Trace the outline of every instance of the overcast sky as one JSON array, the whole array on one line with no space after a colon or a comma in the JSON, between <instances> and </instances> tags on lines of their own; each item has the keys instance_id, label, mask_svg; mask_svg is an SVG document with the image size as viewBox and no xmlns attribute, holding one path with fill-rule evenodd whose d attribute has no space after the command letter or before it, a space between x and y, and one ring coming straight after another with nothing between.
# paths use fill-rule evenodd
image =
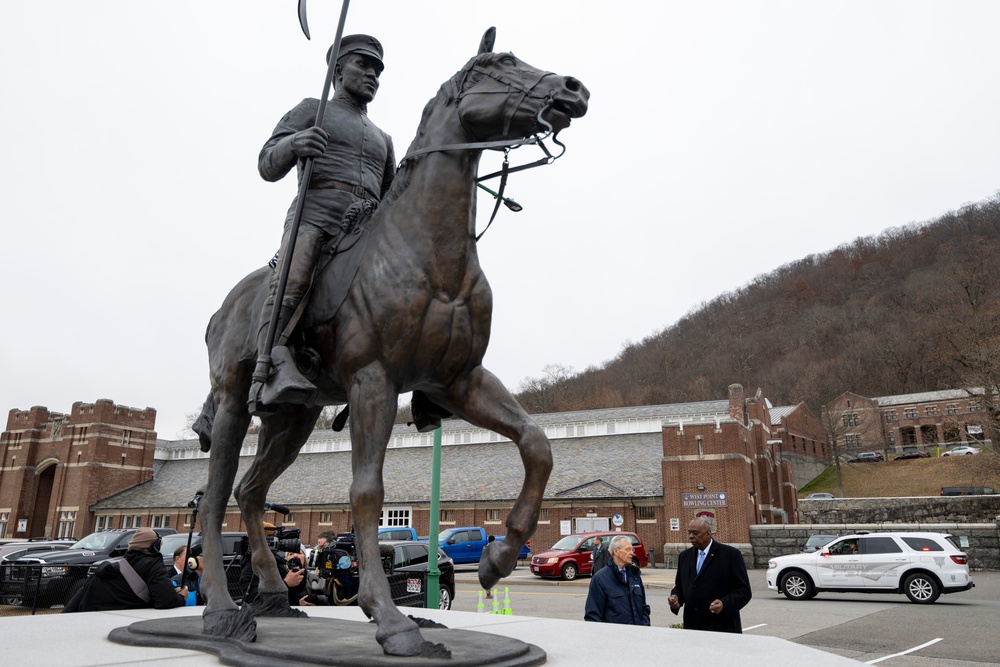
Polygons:
<instances>
[{"instance_id":1,"label":"overcast sky","mask_svg":"<svg viewBox=\"0 0 1000 667\"><path fill-rule=\"evenodd\" d=\"M511 388L553 363L581 370L613 358L627 341L639 341L711 299L781 265L891 227L926 221L1000 190L999 3L958 1L836 2L671 1L609 2L354 1L346 31L372 33L384 43L386 68L369 116L394 137L398 158L411 142L424 104L475 52L485 28L497 26L496 51L511 51L536 67L579 78L592 92L590 111L559 136L569 149L556 164L511 176L507 193L525 206L519 215L503 210L480 244L481 261L495 294L493 336L485 364ZM4 233L0 272L6 298L0 330L0 410L43 405L67 413L74 402L106 398L132 407L157 409L159 438L176 439L209 390L204 328L232 285L275 253L295 179L269 184L257 175L257 153L280 117L303 98L319 96L325 71L323 56L335 33L340 3L311 0L311 43L299 31L294 0L183 1L160 2L56 0L0 3L0 124L3 128L0 211ZM527 148L514 153L515 164L539 158ZM481 200L480 226L492 208ZM483 160L482 174L495 165L492 154Z\"/></svg>"}]
</instances>

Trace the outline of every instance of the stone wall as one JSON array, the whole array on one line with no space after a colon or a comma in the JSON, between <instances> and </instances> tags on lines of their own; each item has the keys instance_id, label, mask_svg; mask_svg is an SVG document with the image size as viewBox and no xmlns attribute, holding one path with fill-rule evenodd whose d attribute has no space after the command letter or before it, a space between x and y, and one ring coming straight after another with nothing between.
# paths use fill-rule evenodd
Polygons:
<instances>
[{"instance_id":1,"label":"stone wall","mask_svg":"<svg viewBox=\"0 0 1000 667\"><path fill-rule=\"evenodd\" d=\"M747 565L756 568L766 568L768 560L773 557L799 552L806 539L812 534L830 534L837 535L853 533L860 531L877 532L938 532L950 534L958 545L969 557L970 570L1000 570L1000 517L996 517L994 521L989 523L861 523L758 525L750 527L752 558L747 560Z\"/></svg>"},{"instance_id":2,"label":"stone wall","mask_svg":"<svg viewBox=\"0 0 1000 667\"><path fill-rule=\"evenodd\" d=\"M882 498L841 498L830 500L799 500L799 524L911 523L995 523L1000 512L1000 494L977 496L945 496Z\"/></svg>"}]
</instances>

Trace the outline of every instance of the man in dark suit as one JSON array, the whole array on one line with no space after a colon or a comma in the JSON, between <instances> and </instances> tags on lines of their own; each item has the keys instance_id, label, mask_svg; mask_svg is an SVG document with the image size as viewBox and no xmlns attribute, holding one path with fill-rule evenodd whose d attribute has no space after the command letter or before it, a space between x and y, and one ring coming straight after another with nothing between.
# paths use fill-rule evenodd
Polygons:
<instances>
[{"instance_id":1,"label":"man in dark suit","mask_svg":"<svg viewBox=\"0 0 1000 667\"><path fill-rule=\"evenodd\" d=\"M595 575L606 566L609 560L610 556L608 549L603 546L603 538L599 536L594 538L594 549L592 553L592 575Z\"/></svg>"},{"instance_id":2,"label":"man in dark suit","mask_svg":"<svg viewBox=\"0 0 1000 667\"><path fill-rule=\"evenodd\" d=\"M750 601L752 594L746 567L741 551L712 539L712 526L709 520L699 517L689 523L688 532L689 540L693 546L680 554L674 587L667 601L674 615L684 606L683 624L685 629L737 633L743 633L739 611Z\"/></svg>"}]
</instances>

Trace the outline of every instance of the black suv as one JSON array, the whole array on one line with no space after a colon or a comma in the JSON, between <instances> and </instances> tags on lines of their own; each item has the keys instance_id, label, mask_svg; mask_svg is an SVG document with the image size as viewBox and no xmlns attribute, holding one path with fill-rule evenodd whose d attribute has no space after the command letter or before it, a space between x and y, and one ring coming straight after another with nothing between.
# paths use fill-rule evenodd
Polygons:
<instances>
[{"instance_id":1,"label":"black suv","mask_svg":"<svg viewBox=\"0 0 1000 667\"><path fill-rule=\"evenodd\" d=\"M84 585L91 565L103 560L122 556L126 553L128 544L137 529L115 529L92 533L66 549L33 553L13 562L14 566L23 566L13 573L11 578L20 577L23 583L16 602L39 607L48 607L66 604ZM155 528L155 532L161 536L175 534L177 530L169 528ZM8 590L3 597L8 598L13 594Z\"/></svg>"}]
</instances>

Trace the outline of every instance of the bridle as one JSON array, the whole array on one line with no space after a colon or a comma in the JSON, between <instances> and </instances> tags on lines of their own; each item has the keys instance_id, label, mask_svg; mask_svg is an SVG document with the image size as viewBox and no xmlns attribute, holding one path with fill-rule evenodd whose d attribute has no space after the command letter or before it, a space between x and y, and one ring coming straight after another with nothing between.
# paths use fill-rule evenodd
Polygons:
<instances>
[{"instance_id":1,"label":"bridle","mask_svg":"<svg viewBox=\"0 0 1000 667\"><path fill-rule=\"evenodd\" d=\"M487 225L474 239L478 242L490 227L504 199L503 195L509 174L554 162L566 152L566 146L558 140L558 132L541 116L552 104L554 96L552 90L543 96L533 91L544 78L555 74L540 71L536 79L529 84L510 80L499 73L472 63L454 77L461 80L458 85L459 92L456 98L456 112L463 97L472 94L506 94L503 139L491 141L479 141L433 146L412 151L403 157L399 164L400 168L409 160L426 153L469 150L502 150L504 154L502 169L476 179L477 184L493 178L500 177L494 208ZM526 99L542 100L535 120L542 130L529 137L517 139L506 139L513 117ZM510 151L529 145L537 145L545 155L534 162L511 167L509 163ZM474 72L488 77L503 85L506 89L494 90L465 90L469 75ZM553 154L544 143L548 138L561 149L557 154ZM475 136L459 116L460 123L468 136ZM526 78L522 69L522 81Z\"/></svg>"}]
</instances>

